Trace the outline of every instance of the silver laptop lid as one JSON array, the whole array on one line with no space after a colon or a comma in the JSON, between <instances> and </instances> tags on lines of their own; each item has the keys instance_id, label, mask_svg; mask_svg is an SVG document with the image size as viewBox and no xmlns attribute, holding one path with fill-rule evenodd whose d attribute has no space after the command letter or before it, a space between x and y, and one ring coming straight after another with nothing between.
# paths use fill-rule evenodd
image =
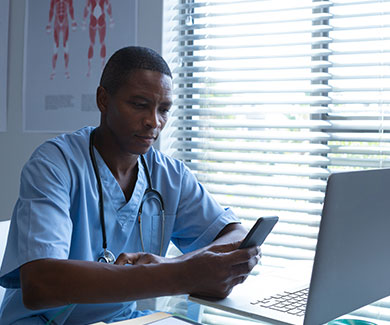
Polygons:
<instances>
[{"instance_id":1,"label":"silver laptop lid","mask_svg":"<svg viewBox=\"0 0 390 325\"><path fill-rule=\"evenodd\" d=\"M377 300L390 295L390 169L336 173L329 176L328 181L313 269L305 318L305 324L322 324Z\"/></svg>"}]
</instances>

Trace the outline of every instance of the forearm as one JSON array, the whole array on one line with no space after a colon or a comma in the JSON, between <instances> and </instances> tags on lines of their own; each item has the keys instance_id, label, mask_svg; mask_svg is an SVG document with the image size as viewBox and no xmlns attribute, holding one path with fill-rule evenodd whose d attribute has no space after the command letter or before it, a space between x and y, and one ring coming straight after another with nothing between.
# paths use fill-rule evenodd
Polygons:
<instances>
[{"instance_id":1,"label":"forearm","mask_svg":"<svg viewBox=\"0 0 390 325\"><path fill-rule=\"evenodd\" d=\"M124 259L128 258L132 265L115 265L85 261L46 259L39 260L27 263L20 268L22 293L25 307L32 309L41 309L76 303L110 303L142 299L167 295L186 294L197 294L222 298L227 296L233 287L244 280L258 261L259 248L255 247L244 249L238 249L239 242L222 245L214 245L171 259L161 258L157 260L149 257L143 253L132 253L122 255ZM229 234L221 234L220 241ZM138 254L142 258L137 258Z\"/></svg>"},{"instance_id":2,"label":"forearm","mask_svg":"<svg viewBox=\"0 0 390 325\"><path fill-rule=\"evenodd\" d=\"M185 271L184 261L180 261L168 263L137 265L115 265L93 262L68 260L45 259L24 264L21 270L21 281L24 302L27 308L40 309L75 303L108 303L133 300L168 295L182 294L189 290L186 283L181 280L180 274Z\"/></svg>"}]
</instances>

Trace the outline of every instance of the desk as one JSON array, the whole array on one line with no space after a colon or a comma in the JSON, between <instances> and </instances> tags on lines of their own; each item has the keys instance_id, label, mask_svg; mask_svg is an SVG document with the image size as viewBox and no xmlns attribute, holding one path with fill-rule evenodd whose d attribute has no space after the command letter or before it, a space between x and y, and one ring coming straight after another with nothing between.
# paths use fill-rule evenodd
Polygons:
<instances>
[{"instance_id":1,"label":"desk","mask_svg":"<svg viewBox=\"0 0 390 325\"><path fill-rule=\"evenodd\" d=\"M114 323L114 324L119 325L141 325L150 323L154 321L161 320L173 316L170 314L165 313L161 312L159 312L149 315L148 315L141 317L122 321ZM94 324L92 325L103 325L107 324L103 322L99 322Z\"/></svg>"},{"instance_id":2,"label":"desk","mask_svg":"<svg viewBox=\"0 0 390 325\"><path fill-rule=\"evenodd\" d=\"M299 285L303 282L307 283L311 275L311 264L306 262L299 265L290 265L285 269L281 268L267 267L261 266L259 269L259 278L252 276L247 280L248 286L245 283L234 288L230 296L222 300L218 300L214 301L197 297L190 297L189 300L200 304L206 306L228 312L237 314L252 319L260 324L267 325L286 325L287 321L284 319L285 322L274 320L270 317L261 316L254 312L250 308L244 310L237 301L242 302L245 300L252 301L249 297L254 296L258 298L264 293L265 296L278 292L282 289L286 288L286 284L292 281ZM379 325L390 325L390 299L386 298L377 303L365 306L351 313L338 318L347 319L357 319L369 321ZM272 272L280 273L276 275L280 282L269 282L270 278L265 279L267 274L275 274Z\"/></svg>"},{"instance_id":3,"label":"desk","mask_svg":"<svg viewBox=\"0 0 390 325\"><path fill-rule=\"evenodd\" d=\"M149 324L158 325L188 325L192 324L194 325L198 323L180 318L177 318L171 314L166 313L162 312L158 312L152 314L132 319L116 322L113 324L118 325L145 325ZM100 322L93 325L105 325L106 323Z\"/></svg>"}]
</instances>

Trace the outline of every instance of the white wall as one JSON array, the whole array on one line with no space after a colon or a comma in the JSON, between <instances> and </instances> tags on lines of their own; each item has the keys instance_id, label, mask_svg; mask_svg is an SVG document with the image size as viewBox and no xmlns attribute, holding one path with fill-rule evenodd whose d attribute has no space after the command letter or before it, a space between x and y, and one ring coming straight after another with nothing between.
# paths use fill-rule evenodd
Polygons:
<instances>
[{"instance_id":1,"label":"white wall","mask_svg":"<svg viewBox=\"0 0 390 325\"><path fill-rule=\"evenodd\" d=\"M26 0L10 0L9 35L8 61L7 106L7 132L0 133L0 146L1 152L0 157L0 220L10 219L13 207L17 199L19 188L19 180L21 169L35 148L45 140L56 135L51 133L22 133L22 98L24 38L24 23ZM137 35L138 45L145 46L152 48L162 54L162 16L163 0L138 0L138 33Z\"/></svg>"}]
</instances>

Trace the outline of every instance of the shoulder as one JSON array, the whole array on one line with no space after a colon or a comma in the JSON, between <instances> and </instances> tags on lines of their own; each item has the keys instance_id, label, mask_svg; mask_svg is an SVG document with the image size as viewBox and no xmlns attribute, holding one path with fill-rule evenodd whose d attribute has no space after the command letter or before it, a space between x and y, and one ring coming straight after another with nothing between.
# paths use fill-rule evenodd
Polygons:
<instances>
[{"instance_id":1,"label":"shoulder","mask_svg":"<svg viewBox=\"0 0 390 325\"><path fill-rule=\"evenodd\" d=\"M85 159L86 155L88 155L88 151L89 139L90 134L93 129L92 127L86 127L72 133L67 133L59 135L53 138L46 141L37 148L33 153L30 160L39 159L46 161L51 162L55 164L60 163L64 161Z\"/></svg>"},{"instance_id":2,"label":"shoulder","mask_svg":"<svg viewBox=\"0 0 390 325\"><path fill-rule=\"evenodd\" d=\"M22 171L22 175L28 173L47 174L48 170L55 172L58 175L63 175L68 178L71 174L78 173L86 168L86 162L89 157L89 151L88 147L89 141L89 137L92 127L86 127L75 132L66 134L62 134L54 138L48 140L35 149L29 160L25 164Z\"/></svg>"}]
</instances>

